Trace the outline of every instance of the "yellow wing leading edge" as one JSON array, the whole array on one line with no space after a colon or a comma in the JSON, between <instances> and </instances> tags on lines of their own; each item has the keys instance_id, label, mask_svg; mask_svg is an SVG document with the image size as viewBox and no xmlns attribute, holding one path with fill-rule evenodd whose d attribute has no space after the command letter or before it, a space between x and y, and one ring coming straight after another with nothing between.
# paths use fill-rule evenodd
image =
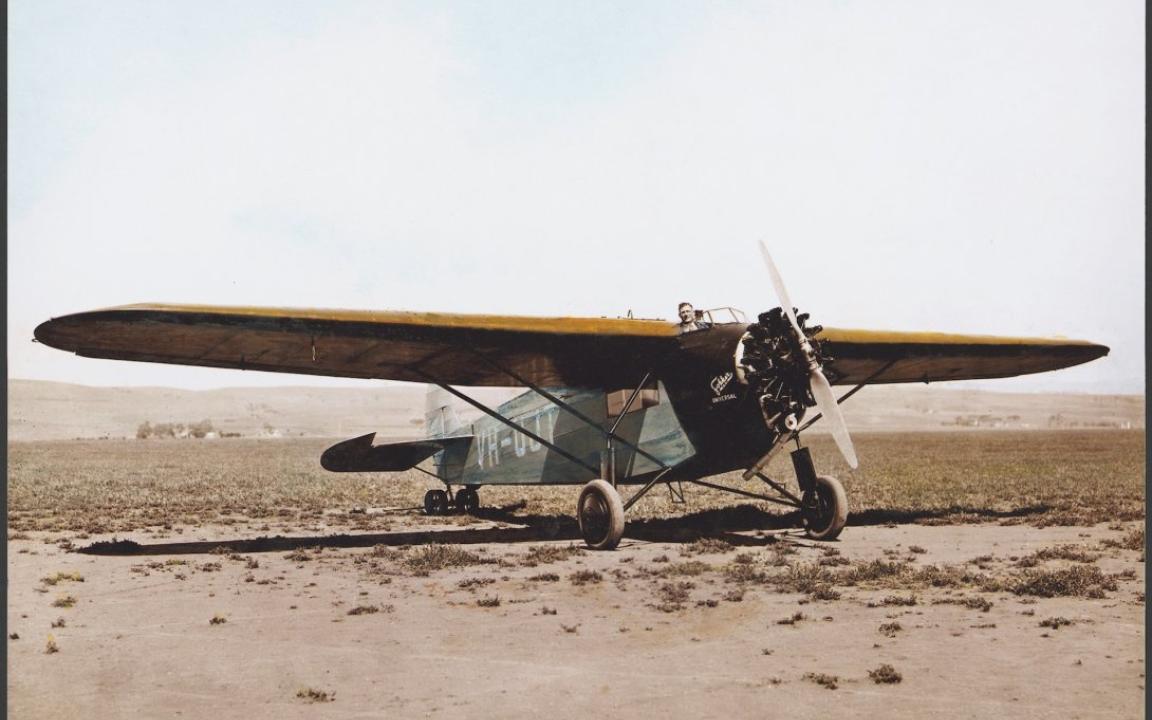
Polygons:
<instances>
[{"instance_id":1,"label":"yellow wing leading edge","mask_svg":"<svg viewBox=\"0 0 1152 720\"><path fill-rule=\"evenodd\" d=\"M38 342L87 357L330 376L444 383L455 385L520 386L503 368L538 386L612 389L628 387L681 345L674 322L612 318L538 317L377 311L135 304L63 316L39 325L34 332ZM1059 369L1107 355L1108 347L1074 340L877 331L826 328L819 336L830 358L825 370L834 384L921 382L1004 377ZM739 326L722 326L706 332L719 337L739 336Z\"/></svg>"}]
</instances>

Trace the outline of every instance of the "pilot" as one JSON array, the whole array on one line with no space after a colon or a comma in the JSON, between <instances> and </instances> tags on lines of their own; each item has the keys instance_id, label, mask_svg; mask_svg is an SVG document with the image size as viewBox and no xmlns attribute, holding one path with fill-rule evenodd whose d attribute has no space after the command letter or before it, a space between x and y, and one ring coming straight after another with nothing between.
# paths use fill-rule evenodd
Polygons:
<instances>
[{"instance_id":1,"label":"pilot","mask_svg":"<svg viewBox=\"0 0 1152 720\"><path fill-rule=\"evenodd\" d=\"M678 305L678 314L681 322L678 324L680 334L682 334L710 328L712 324L700 320L697 312L693 307L691 303L683 302Z\"/></svg>"}]
</instances>

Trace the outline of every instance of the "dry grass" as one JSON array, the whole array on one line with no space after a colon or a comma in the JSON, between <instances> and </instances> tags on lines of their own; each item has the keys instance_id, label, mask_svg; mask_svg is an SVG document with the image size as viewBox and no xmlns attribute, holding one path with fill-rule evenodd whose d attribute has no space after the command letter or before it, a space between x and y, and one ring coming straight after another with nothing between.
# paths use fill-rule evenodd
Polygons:
<instances>
[{"instance_id":1,"label":"dry grass","mask_svg":"<svg viewBox=\"0 0 1152 720\"><path fill-rule=\"evenodd\" d=\"M536 567L537 565L561 562L585 553L584 548L576 545L541 545L530 547L524 557L520 559L520 564L526 567Z\"/></svg>"},{"instance_id":2,"label":"dry grass","mask_svg":"<svg viewBox=\"0 0 1152 720\"><path fill-rule=\"evenodd\" d=\"M882 623L878 628L879 632L887 637L895 637L903 628L899 622L894 621L892 622Z\"/></svg>"},{"instance_id":3,"label":"dry grass","mask_svg":"<svg viewBox=\"0 0 1152 720\"><path fill-rule=\"evenodd\" d=\"M335 700L335 692L324 691L309 687L298 690L296 694L297 698L302 699L310 703L325 702L330 702Z\"/></svg>"},{"instance_id":4,"label":"dry grass","mask_svg":"<svg viewBox=\"0 0 1152 720\"><path fill-rule=\"evenodd\" d=\"M689 556L703 554L713 554L730 552L733 548L732 544L725 540L717 538L705 537L697 540L684 547L681 552L682 555Z\"/></svg>"},{"instance_id":5,"label":"dry grass","mask_svg":"<svg viewBox=\"0 0 1152 720\"><path fill-rule=\"evenodd\" d=\"M124 532L150 526L190 525L244 519L316 520L325 511L340 511L324 518L326 522L362 526L366 517L346 512L352 507L415 506L428 484L418 471L393 474L383 484L375 474L348 474L336 479L315 461L330 440L300 438L276 440L241 439L215 443L114 441L13 442L9 446L9 530L16 533L43 530L101 533ZM876 517L915 522L1001 521L1043 524L1083 524L1144 518L1144 433L1140 431L1054 432L859 433L852 436L864 461L859 471L848 474L828 437L810 437L823 469L842 478L858 521ZM494 507L524 501L522 513L540 516L571 516L575 488L488 486L484 504ZM662 494L652 493L629 512L630 520L680 516L684 510ZM693 488L693 504L699 507L720 508L743 504L742 499L716 491ZM769 475L791 478L789 458L782 456L769 467ZM738 472L717 479L742 488ZM1108 483L1085 482L1091 477L1108 477Z\"/></svg>"},{"instance_id":6,"label":"dry grass","mask_svg":"<svg viewBox=\"0 0 1152 720\"><path fill-rule=\"evenodd\" d=\"M725 579L743 586L754 584L773 586L778 592L807 593L813 600L833 597L833 588L839 586L898 589L909 594L891 595L869 605L910 606L919 602L914 590L934 588L971 589L986 592L1010 592L1023 596L1100 598L1118 588L1118 580L1134 577L1134 572L1107 575L1094 565L1076 564L1069 567L1051 569L1028 567L997 575L969 570L967 566L931 565L920 567L910 563L875 560L852 563L845 567L833 569L811 562L792 563L783 568L762 565L751 556L738 558L724 568ZM963 599L955 602L976 609L985 610L991 607L989 600Z\"/></svg>"},{"instance_id":7,"label":"dry grass","mask_svg":"<svg viewBox=\"0 0 1152 720\"><path fill-rule=\"evenodd\" d=\"M733 582L744 584L764 582L768 577L767 573L754 562L751 555L745 554L739 554L737 559L723 568L723 572L726 579Z\"/></svg>"},{"instance_id":8,"label":"dry grass","mask_svg":"<svg viewBox=\"0 0 1152 720\"><path fill-rule=\"evenodd\" d=\"M874 670L868 670L868 676L877 684L893 684L902 682L902 676L891 664L882 664Z\"/></svg>"},{"instance_id":9,"label":"dry grass","mask_svg":"<svg viewBox=\"0 0 1152 720\"><path fill-rule=\"evenodd\" d=\"M69 594L68 594L58 596L53 602L51 606L59 608L71 608L76 604L77 600L75 597Z\"/></svg>"},{"instance_id":10,"label":"dry grass","mask_svg":"<svg viewBox=\"0 0 1152 720\"><path fill-rule=\"evenodd\" d=\"M476 554L452 545L431 544L417 547L411 550L404 558L403 563L416 575L425 576L432 572L452 567L460 567L485 564L495 564L496 560L489 558L483 558Z\"/></svg>"},{"instance_id":11,"label":"dry grass","mask_svg":"<svg viewBox=\"0 0 1152 720\"><path fill-rule=\"evenodd\" d=\"M574 585L580 585L600 583L603 579L602 573L592 570L580 570L570 575L569 580Z\"/></svg>"},{"instance_id":12,"label":"dry grass","mask_svg":"<svg viewBox=\"0 0 1152 720\"><path fill-rule=\"evenodd\" d=\"M654 576L663 578L680 577L687 577L698 576L713 569L711 565L700 561L693 560L679 563L672 563L665 565L652 573Z\"/></svg>"},{"instance_id":13,"label":"dry grass","mask_svg":"<svg viewBox=\"0 0 1152 720\"><path fill-rule=\"evenodd\" d=\"M1041 597L1072 597L1101 598L1105 597L1105 591L1115 591L1118 586L1115 577L1105 574L1095 566L1076 565L1068 568L1053 570L1043 570L1027 569L1021 573L999 581L989 582L989 589L1004 589L1019 595L1027 595Z\"/></svg>"},{"instance_id":14,"label":"dry grass","mask_svg":"<svg viewBox=\"0 0 1152 720\"><path fill-rule=\"evenodd\" d=\"M62 571L50 576L43 577L40 581L46 585L53 586L57 585L60 581L84 582L84 578L80 573L75 571L69 572L62 572Z\"/></svg>"},{"instance_id":15,"label":"dry grass","mask_svg":"<svg viewBox=\"0 0 1152 720\"><path fill-rule=\"evenodd\" d=\"M664 583L657 590L657 603L652 606L658 610L669 613L683 610L690 598L690 591L696 587L694 583L687 581L681 581L674 583Z\"/></svg>"},{"instance_id":16,"label":"dry grass","mask_svg":"<svg viewBox=\"0 0 1152 720\"><path fill-rule=\"evenodd\" d=\"M838 676L821 673L808 672L804 674L803 679L813 682L830 690L834 690L838 688L839 678Z\"/></svg>"},{"instance_id":17,"label":"dry grass","mask_svg":"<svg viewBox=\"0 0 1152 720\"><path fill-rule=\"evenodd\" d=\"M775 585L779 592L815 593L818 589L829 586L835 575L825 567L815 563L802 562L788 564L783 572L768 576L767 581Z\"/></svg>"},{"instance_id":18,"label":"dry grass","mask_svg":"<svg viewBox=\"0 0 1152 720\"><path fill-rule=\"evenodd\" d=\"M347 611L347 615L352 616L358 616L362 615L375 614L380 612L380 608L375 605L359 605Z\"/></svg>"},{"instance_id":19,"label":"dry grass","mask_svg":"<svg viewBox=\"0 0 1152 720\"><path fill-rule=\"evenodd\" d=\"M227 619L224 615L216 614L209 620L209 625L215 626L225 624L229 621Z\"/></svg>"},{"instance_id":20,"label":"dry grass","mask_svg":"<svg viewBox=\"0 0 1152 720\"><path fill-rule=\"evenodd\" d=\"M468 578L457 581L457 587L471 590L484 585L491 584L496 582L495 578Z\"/></svg>"},{"instance_id":21,"label":"dry grass","mask_svg":"<svg viewBox=\"0 0 1152 720\"><path fill-rule=\"evenodd\" d=\"M1040 627L1055 629L1059 629L1061 627L1074 625L1076 621L1065 618L1061 616L1048 618L1039 622Z\"/></svg>"},{"instance_id":22,"label":"dry grass","mask_svg":"<svg viewBox=\"0 0 1152 720\"><path fill-rule=\"evenodd\" d=\"M1145 528L1141 527L1133 530L1128 533L1119 541L1109 538L1102 540L1100 544L1104 547L1109 548L1118 548L1136 551L1144 551L1146 541Z\"/></svg>"},{"instance_id":23,"label":"dry grass","mask_svg":"<svg viewBox=\"0 0 1152 720\"><path fill-rule=\"evenodd\" d=\"M1034 567L1043 562L1054 560L1065 560L1082 563L1092 563L1099 559L1098 554L1088 552L1082 548L1075 545L1067 544L1041 549L1018 559L1016 563L1018 567Z\"/></svg>"},{"instance_id":24,"label":"dry grass","mask_svg":"<svg viewBox=\"0 0 1152 720\"><path fill-rule=\"evenodd\" d=\"M818 585L810 592L809 596L812 600L823 601L832 601L840 599L841 593L827 585Z\"/></svg>"},{"instance_id":25,"label":"dry grass","mask_svg":"<svg viewBox=\"0 0 1152 720\"><path fill-rule=\"evenodd\" d=\"M953 604L958 605L983 612L988 612L994 605L991 601L985 598L976 596L963 596L961 597L955 597L941 598L933 600L932 604L936 605L943 604Z\"/></svg>"}]
</instances>

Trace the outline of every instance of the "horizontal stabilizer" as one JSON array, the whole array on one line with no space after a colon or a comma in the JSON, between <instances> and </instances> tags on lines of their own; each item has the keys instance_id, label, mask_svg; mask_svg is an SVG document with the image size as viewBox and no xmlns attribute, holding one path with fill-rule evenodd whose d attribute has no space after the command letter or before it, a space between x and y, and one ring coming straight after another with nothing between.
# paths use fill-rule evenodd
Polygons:
<instances>
[{"instance_id":1,"label":"horizontal stabilizer","mask_svg":"<svg viewBox=\"0 0 1152 720\"><path fill-rule=\"evenodd\" d=\"M433 439L374 445L375 432L341 442L328 448L321 456L321 464L324 469L334 472L391 472L407 470L435 454L452 446L471 444L472 436Z\"/></svg>"}]
</instances>

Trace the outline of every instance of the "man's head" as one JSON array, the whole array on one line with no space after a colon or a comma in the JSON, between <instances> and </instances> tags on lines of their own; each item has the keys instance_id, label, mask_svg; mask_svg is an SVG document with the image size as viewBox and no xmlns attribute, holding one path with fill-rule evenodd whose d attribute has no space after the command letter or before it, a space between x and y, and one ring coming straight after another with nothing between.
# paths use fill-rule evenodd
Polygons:
<instances>
[{"instance_id":1,"label":"man's head","mask_svg":"<svg viewBox=\"0 0 1152 720\"><path fill-rule=\"evenodd\" d=\"M681 323L687 323L695 321L695 311L691 303L683 302L678 305L678 313Z\"/></svg>"}]
</instances>

